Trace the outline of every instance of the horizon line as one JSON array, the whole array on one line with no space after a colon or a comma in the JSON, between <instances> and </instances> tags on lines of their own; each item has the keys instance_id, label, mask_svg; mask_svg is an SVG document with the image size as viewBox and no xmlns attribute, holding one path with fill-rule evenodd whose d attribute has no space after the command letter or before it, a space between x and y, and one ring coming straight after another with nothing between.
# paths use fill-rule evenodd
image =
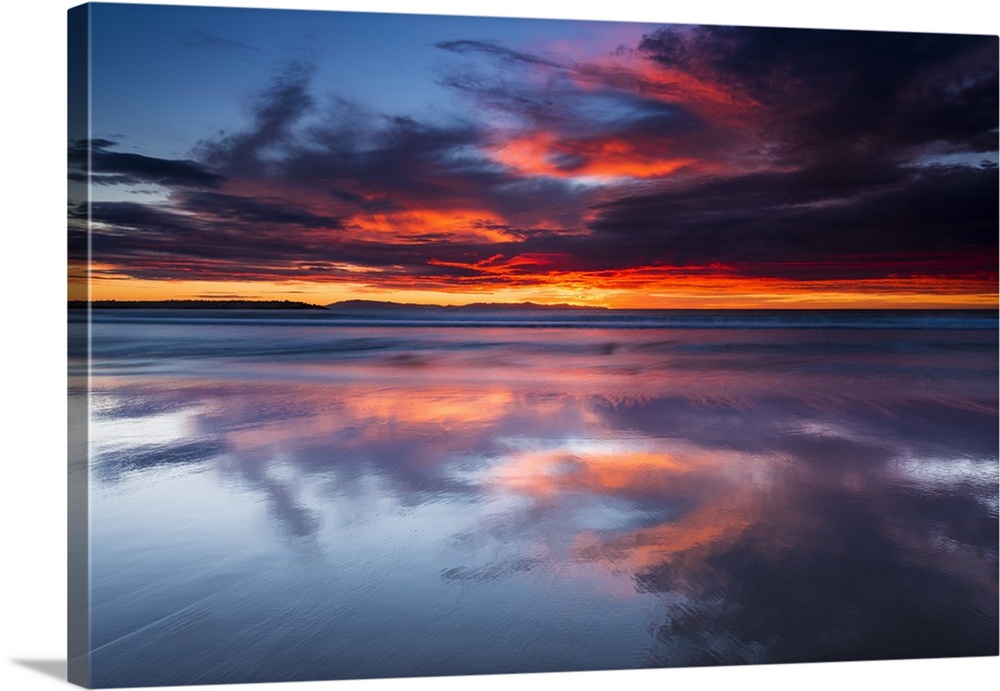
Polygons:
<instances>
[{"instance_id":1,"label":"horizon line","mask_svg":"<svg viewBox=\"0 0 1000 691\"><path fill-rule=\"evenodd\" d=\"M795 305L783 306L772 305L756 307L615 307L572 303L541 303L529 301L511 302L475 302L460 304L414 303L380 300L353 299L336 301L329 303L315 303L283 299L202 298L192 299L179 298L160 300L125 300L111 299L91 300L67 299L68 306L108 307L112 306L131 307L145 306L152 308L174 305L178 303L204 305L226 305L233 306L251 304L321 309L328 309L338 306L367 306L377 308L420 308L443 309L494 308L508 309L520 307L534 309L563 310L590 310L614 312L644 311L703 312L798 311L854 311L858 312L899 311L1000 311L1000 303L993 306L943 306L933 307L907 306L878 307L868 306L846 307L810 306Z\"/></svg>"}]
</instances>

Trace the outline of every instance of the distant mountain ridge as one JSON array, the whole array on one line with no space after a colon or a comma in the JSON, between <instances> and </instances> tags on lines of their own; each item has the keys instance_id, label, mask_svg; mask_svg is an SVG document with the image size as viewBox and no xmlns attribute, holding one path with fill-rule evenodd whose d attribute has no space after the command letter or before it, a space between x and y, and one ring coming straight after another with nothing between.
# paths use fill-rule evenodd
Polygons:
<instances>
[{"instance_id":1,"label":"distant mountain ridge","mask_svg":"<svg viewBox=\"0 0 1000 691\"><path fill-rule=\"evenodd\" d=\"M525 311L608 310L609 308L598 306L586 306L563 303L557 304L543 304L531 302L510 303L480 302L463 305L439 305L356 299L334 302L327 305L320 305L295 301L226 299L222 300L97 300L93 301L73 300L68 301L68 307L73 309L90 307L97 309L208 309L231 310L243 309L272 310L412 311L421 310L440 312L459 311L496 311L500 312Z\"/></svg>"}]
</instances>

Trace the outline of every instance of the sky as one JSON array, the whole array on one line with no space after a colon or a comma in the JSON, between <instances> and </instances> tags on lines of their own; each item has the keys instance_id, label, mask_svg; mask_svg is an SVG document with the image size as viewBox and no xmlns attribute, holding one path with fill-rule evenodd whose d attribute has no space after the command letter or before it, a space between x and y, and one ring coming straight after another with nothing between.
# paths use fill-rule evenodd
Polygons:
<instances>
[{"instance_id":1,"label":"sky","mask_svg":"<svg viewBox=\"0 0 1000 691\"><path fill-rule=\"evenodd\" d=\"M996 36L294 11L92 4L91 128L69 128L71 259L92 248L89 294L94 299L291 299L321 304L354 298L440 304L525 301L630 308L993 307L997 306L998 173L998 45ZM70 298L88 295L81 266L71 266ZM90 204L84 200L83 165L91 162Z\"/></svg>"},{"instance_id":2,"label":"sky","mask_svg":"<svg viewBox=\"0 0 1000 691\"><path fill-rule=\"evenodd\" d=\"M36 232L14 232L8 247L16 258L3 278L8 295L32 295L34 300L13 301L10 308L22 324L38 323L40 302L48 337L7 339L7 358L23 365L13 368L11 388L18 392L11 429L32 429L38 418L65 389L65 348L64 287L65 247L63 239L66 138L58 135L65 130L65 12L75 1L43 0L28 4L7 3L9 36L0 44L7 66L30 65L32 69L9 69L5 81L16 94L41 93L30 107L9 109L5 116L11 130L7 144L16 165L6 168L7 198L23 202L8 217L15 227ZM61 624L65 616L65 506L65 476L61 463L12 463L4 505L8 552L38 568L9 571L4 612L12 623L0 636L8 654L0 663L0 677L10 687L26 690L64 688L61 672L34 669L20 660L57 661L65 655ZM736 0L701 0L697 3L650 4L644 0L623 0L606 4L586 4L571 0L478 0L476 10L492 14L657 19L673 21L892 29L931 31L1000 33L1000 10L976 0L964 0L908 6L903 14L895 4L850 0L833 3L787 3L781 0L741 3ZM726 689L734 683L765 683L776 689L799 689L805 684L823 690L876 683L906 684L909 689L939 689L957 679L995 679L1000 658L995 657L816 665L675 669L670 672L672 682ZM467 12L470 6L463 0L422 0L416 5L394 0L295 0L295 6ZM65 435L56 424L49 435L12 438L12 453L27 458L59 458L66 448ZM583 689L620 681L641 689L661 688L664 679L660 670L634 670L627 673L590 673L579 684ZM467 679L458 677L427 680L376 680L365 683L382 688L466 688ZM528 690L552 684L548 675L529 675L516 680ZM502 676L478 678L477 685L490 689L508 688L510 678ZM215 0L215 4L274 4L273 0ZM260 690L292 688L286 684L261 684ZM185 0L186 4L206 4L206 0Z\"/></svg>"}]
</instances>

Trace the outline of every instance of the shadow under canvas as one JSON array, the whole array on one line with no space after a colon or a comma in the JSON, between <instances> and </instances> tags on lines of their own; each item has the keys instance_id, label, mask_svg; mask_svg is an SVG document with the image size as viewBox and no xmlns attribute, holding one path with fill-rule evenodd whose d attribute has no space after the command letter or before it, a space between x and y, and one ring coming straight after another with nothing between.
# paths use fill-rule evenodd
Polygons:
<instances>
[{"instance_id":1,"label":"shadow under canvas","mask_svg":"<svg viewBox=\"0 0 1000 691\"><path fill-rule=\"evenodd\" d=\"M67 663L65 659L14 659L12 662L40 673L64 681L67 679Z\"/></svg>"}]
</instances>

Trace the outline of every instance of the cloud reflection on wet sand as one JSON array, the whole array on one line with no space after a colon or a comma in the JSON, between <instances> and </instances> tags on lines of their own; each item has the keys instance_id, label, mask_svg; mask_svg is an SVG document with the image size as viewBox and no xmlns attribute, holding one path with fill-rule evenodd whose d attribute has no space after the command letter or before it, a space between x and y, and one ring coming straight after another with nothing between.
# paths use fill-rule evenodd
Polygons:
<instances>
[{"instance_id":1,"label":"cloud reflection on wet sand","mask_svg":"<svg viewBox=\"0 0 1000 691\"><path fill-rule=\"evenodd\" d=\"M676 665L995 654L997 641L997 427L995 334L880 334L866 341L845 334L696 332L576 333L577 349L562 354L549 343L567 334L538 330L512 347L416 351L409 357L380 353L347 363L324 359L262 364L237 359L222 362L214 374L98 376L96 436L111 439L127 425L172 424L175 436L97 453L95 478L107 488L153 482L163 465L191 464L211 470L205 496L244 494L262 499L280 553L307 539L319 555L335 550L334 539L363 547L373 527L411 519L414 531L427 531L421 511L435 515L429 560L437 562L433 595L413 602L415 620L453 626L440 607L466 617L458 598L503 587L510 617L523 616L532 588L559 587L569 607L586 609L604 570L605 596L636 603L619 616L645 612L639 665ZM562 657L526 657L523 670L633 666L632 662L574 657L575 634L565 633ZM472 671L510 670L511 651L502 647L476 659ZM410 659L389 671L407 674L442 673L440 665ZM613 635L615 625L594 623L589 641ZM386 562L355 563L360 579ZM598 358L591 345L621 340ZM335 677L319 657L310 670Z\"/></svg>"}]
</instances>

